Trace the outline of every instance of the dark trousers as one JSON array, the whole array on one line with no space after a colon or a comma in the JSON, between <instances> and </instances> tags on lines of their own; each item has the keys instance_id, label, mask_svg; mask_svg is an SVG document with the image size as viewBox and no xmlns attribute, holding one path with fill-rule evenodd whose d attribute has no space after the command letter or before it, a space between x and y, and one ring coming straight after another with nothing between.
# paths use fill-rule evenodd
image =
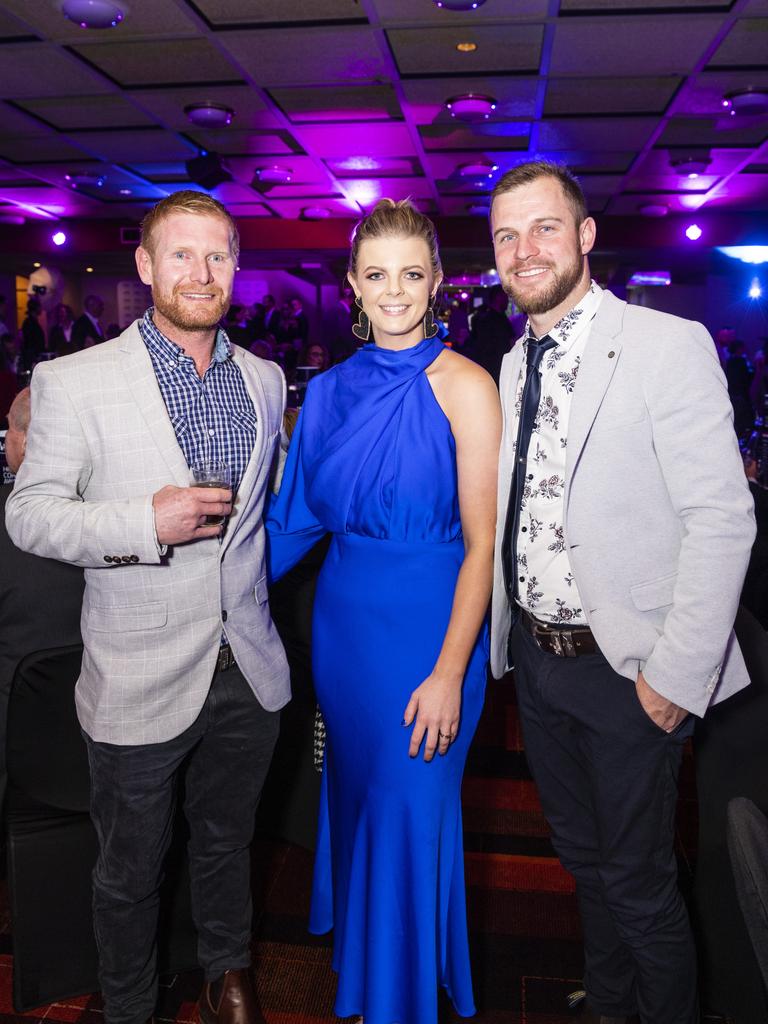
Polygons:
<instances>
[{"instance_id":1,"label":"dark trousers","mask_svg":"<svg viewBox=\"0 0 768 1024\"><path fill-rule=\"evenodd\" d=\"M698 1021L695 955L687 914L677 884L677 869L673 846L677 783L683 743L694 727L690 717L670 736L654 724L640 705L633 681L615 673L601 654L562 658L542 651L534 639L518 623L512 637L516 687L526 753L560 861L575 877L584 935L586 989L591 1010L608 1016L639 1015L643 1024L693 1024Z\"/></svg>"},{"instance_id":2,"label":"dark trousers","mask_svg":"<svg viewBox=\"0 0 768 1024\"><path fill-rule=\"evenodd\" d=\"M136 746L121 746L91 741L86 735L91 775L91 814L99 841L99 855L93 877L94 926L100 961L99 976L108 1024L142 1024L153 1014L157 997L156 936L164 859L170 843L179 774L185 768L185 813L190 827L189 858L193 915L198 934L198 956L208 981L216 980L226 969L249 966L251 931L250 846L258 801L279 730L279 712L265 711L237 667L215 673L207 699L196 721L184 733L166 742Z\"/></svg>"}]
</instances>

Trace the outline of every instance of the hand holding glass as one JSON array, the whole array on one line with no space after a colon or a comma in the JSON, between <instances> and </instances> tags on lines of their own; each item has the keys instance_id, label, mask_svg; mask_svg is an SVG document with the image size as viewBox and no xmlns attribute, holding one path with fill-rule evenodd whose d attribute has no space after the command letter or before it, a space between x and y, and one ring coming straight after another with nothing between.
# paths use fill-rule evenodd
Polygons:
<instances>
[{"instance_id":1,"label":"hand holding glass","mask_svg":"<svg viewBox=\"0 0 768 1024\"><path fill-rule=\"evenodd\" d=\"M192 486L210 488L216 488L231 489L231 470L229 465L221 461L205 460L193 464L190 470ZM220 525L224 523L225 519L224 515L208 515L206 519L206 525Z\"/></svg>"}]
</instances>

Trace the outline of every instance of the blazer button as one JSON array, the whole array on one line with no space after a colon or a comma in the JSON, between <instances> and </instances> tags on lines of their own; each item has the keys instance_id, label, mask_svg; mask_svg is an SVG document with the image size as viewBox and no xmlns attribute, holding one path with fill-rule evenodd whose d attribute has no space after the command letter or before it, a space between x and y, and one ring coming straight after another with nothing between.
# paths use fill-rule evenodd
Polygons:
<instances>
[{"instance_id":1,"label":"blazer button","mask_svg":"<svg viewBox=\"0 0 768 1024\"><path fill-rule=\"evenodd\" d=\"M123 555L121 559L122 563L129 564L130 564L131 560L131 559L129 555Z\"/></svg>"},{"instance_id":2,"label":"blazer button","mask_svg":"<svg viewBox=\"0 0 768 1024\"><path fill-rule=\"evenodd\" d=\"M113 562L113 558L109 555L105 555L103 560L107 563L111 563Z\"/></svg>"},{"instance_id":3,"label":"blazer button","mask_svg":"<svg viewBox=\"0 0 768 1024\"><path fill-rule=\"evenodd\" d=\"M134 554L130 556L130 561L133 565L139 562L139 557Z\"/></svg>"},{"instance_id":4,"label":"blazer button","mask_svg":"<svg viewBox=\"0 0 768 1024\"><path fill-rule=\"evenodd\" d=\"M226 610L222 610L221 617L223 622L227 622L228 614Z\"/></svg>"},{"instance_id":5,"label":"blazer button","mask_svg":"<svg viewBox=\"0 0 768 1024\"><path fill-rule=\"evenodd\" d=\"M119 556L112 556L112 562L117 564L121 563L121 557Z\"/></svg>"}]
</instances>

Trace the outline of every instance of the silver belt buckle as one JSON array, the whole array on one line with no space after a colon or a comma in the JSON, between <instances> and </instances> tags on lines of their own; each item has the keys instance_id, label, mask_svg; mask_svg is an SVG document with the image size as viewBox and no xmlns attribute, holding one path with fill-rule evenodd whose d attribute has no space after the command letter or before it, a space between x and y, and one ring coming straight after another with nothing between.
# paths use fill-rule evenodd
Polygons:
<instances>
[{"instance_id":1,"label":"silver belt buckle","mask_svg":"<svg viewBox=\"0 0 768 1024\"><path fill-rule=\"evenodd\" d=\"M571 629L564 629L562 630L555 630L550 633L552 644L552 650L554 654L560 657L577 657L577 652Z\"/></svg>"}]
</instances>

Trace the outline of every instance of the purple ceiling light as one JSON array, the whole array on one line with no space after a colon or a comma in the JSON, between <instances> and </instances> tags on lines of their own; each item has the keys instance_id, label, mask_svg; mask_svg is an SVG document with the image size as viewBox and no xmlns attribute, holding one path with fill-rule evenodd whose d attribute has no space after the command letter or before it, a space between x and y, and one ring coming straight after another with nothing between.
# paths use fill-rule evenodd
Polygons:
<instances>
[{"instance_id":1,"label":"purple ceiling light","mask_svg":"<svg viewBox=\"0 0 768 1024\"><path fill-rule=\"evenodd\" d=\"M496 98L481 94L468 93L452 97L447 100L445 105L455 119L470 123L487 120L495 110L497 105Z\"/></svg>"},{"instance_id":2,"label":"purple ceiling light","mask_svg":"<svg viewBox=\"0 0 768 1024\"><path fill-rule=\"evenodd\" d=\"M458 166L457 171L459 177L467 179L490 179L498 169L498 165L485 160L475 160Z\"/></svg>"},{"instance_id":3,"label":"purple ceiling light","mask_svg":"<svg viewBox=\"0 0 768 1024\"><path fill-rule=\"evenodd\" d=\"M184 112L189 121L198 127L207 128L220 128L228 126L232 123L235 112L232 108L221 104L206 102L189 104L184 108Z\"/></svg>"},{"instance_id":4,"label":"purple ceiling light","mask_svg":"<svg viewBox=\"0 0 768 1024\"><path fill-rule=\"evenodd\" d=\"M55 246L61 246L65 244L67 240L67 236L64 232L60 230L51 235L51 239Z\"/></svg>"},{"instance_id":5,"label":"purple ceiling light","mask_svg":"<svg viewBox=\"0 0 768 1024\"><path fill-rule=\"evenodd\" d=\"M111 0L62 0L60 8L65 17L84 29L105 29L117 27L124 19L129 10L124 3L117 4Z\"/></svg>"},{"instance_id":6,"label":"purple ceiling light","mask_svg":"<svg viewBox=\"0 0 768 1024\"><path fill-rule=\"evenodd\" d=\"M278 165L267 166L256 168L253 181L251 186L257 188L259 184L264 185L279 185L288 184L292 180L293 174L292 169L282 167Z\"/></svg>"},{"instance_id":7,"label":"purple ceiling light","mask_svg":"<svg viewBox=\"0 0 768 1024\"><path fill-rule=\"evenodd\" d=\"M685 233L686 238L691 241L698 241L701 237L703 233L701 227L694 223L686 226Z\"/></svg>"},{"instance_id":8,"label":"purple ceiling light","mask_svg":"<svg viewBox=\"0 0 768 1024\"><path fill-rule=\"evenodd\" d=\"M320 220L327 219L330 215L330 211L326 207L316 206L308 206L301 209L301 217L306 220Z\"/></svg>"},{"instance_id":9,"label":"purple ceiling light","mask_svg":"<svg viewBox=\"0 0 768 1024\"><path fill-rule=\"evenodd\" d=\"M698 156L688 155L686 156L675 157L670 159L670 165L678 175L684 176L693 179L706 172L710 162L709 156Z\"/></svg>"},{"instance_id":10,"label":"purple ceiling light","mask_svg":"<svg viewBox=\"0 0 768 1024\"><path fill-rule=\"evenodd\" d=\"M433 0L433 3L439 8L451 11L465 11L474 10L483 5L487 0Z\"/></svg>"},{"instance_id":11,"label":"purple ceiling light","mask_svg":"<svg viewBox=\"0 0 768 1024\"><path fill-rule=\"evenodd\" d=\"M723 99L723 106L728 108L732 116L758 116L768 113L768 89L749 89L733 91L726 94Z\"/></svg>"},{"instance_id":12,"label":"purple ceiling light","mask_svg":"<svg viewBox=\"0 0 768 1024\"><path fill-rule=\"evenodd\" d=\"M649 217L660 218L666 216L669 212L669 207L662 203L646 203L639 206L639 212L644 216Z\"/></svg>"}]
</instances>

